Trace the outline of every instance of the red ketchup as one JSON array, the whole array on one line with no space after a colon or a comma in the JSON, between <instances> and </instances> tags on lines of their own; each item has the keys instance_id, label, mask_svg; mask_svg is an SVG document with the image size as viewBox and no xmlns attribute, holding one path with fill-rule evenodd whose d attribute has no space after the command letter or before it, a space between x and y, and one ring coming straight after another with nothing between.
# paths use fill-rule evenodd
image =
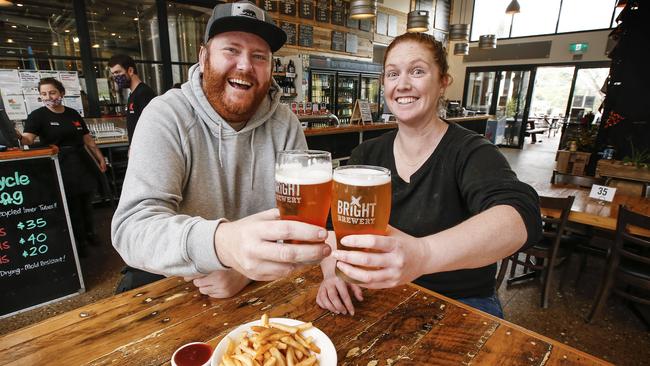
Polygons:
<instances>
[{"instance_id":1,"label":"red ketchup","mask_svg":"<svg viewBox=\"0 0 650 366\"><path fill-rule=\"evenodd\" d=\"M212 354L212 348L208 344L202 343L195 343L184 346L177 351L173 359L174 363L178 366L201 366L209 362L210 358Z\"/></svg>"}]
</instances>

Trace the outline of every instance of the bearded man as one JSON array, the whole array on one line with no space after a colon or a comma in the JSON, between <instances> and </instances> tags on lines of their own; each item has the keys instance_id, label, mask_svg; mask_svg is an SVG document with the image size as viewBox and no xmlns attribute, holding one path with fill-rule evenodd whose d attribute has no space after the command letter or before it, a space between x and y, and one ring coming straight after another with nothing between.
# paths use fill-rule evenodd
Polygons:
<instances>
[{"instance_id":1,"label":"bearded man","mask_svg":"<svg viewBox=\"0 0 650 366\"><path fill-rule=\"evenodd\" d=\"M272 54L286 42L286 35L263 10L248 2L217 5L208 21L198 63L190 68L188 81L178 89L173 89L154 99L142 114L134 140L121 198L112 223L113 244L128 265L162 275L180 275L192 280L202 293L215 297L228 297L237 293L252 280L273 280L287 275L303 263L319 261L331 253L330 246L323 244L278 245L279 240L296 240L300 242L322 242L328 234L323 228L298 222L279 220L274 197L274 172L276 152L287 149L307 149L306 141L299 122L286 106L279 103L279 87L272 78Z\"/></svg>"}]
</instances>

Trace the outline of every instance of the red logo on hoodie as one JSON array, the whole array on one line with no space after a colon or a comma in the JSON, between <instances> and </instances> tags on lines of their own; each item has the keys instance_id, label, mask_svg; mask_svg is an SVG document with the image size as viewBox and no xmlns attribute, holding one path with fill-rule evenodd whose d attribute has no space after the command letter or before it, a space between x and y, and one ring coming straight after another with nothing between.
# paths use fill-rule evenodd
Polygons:
<instances>
[{"instance_id":1,"label":"red logo on hoodie","mask_svg":"<svg viewBox=\"0 0 650 366\"><path fill-rule=\"evenodd\" d=\"M134 104L133 102L129 104L129 109L130 111L134 111Z\"/></svg>"},{"instance_id":2,"label":"red logo on hoodie","mask_svg":"<svg viewBox=\"0 0 650 366\"><path fill-rule=\"evenodd\" d=\"M81 127L81 123L78 121L73 121L72 123L74 127Z\"/></svg>"}]
</instances>

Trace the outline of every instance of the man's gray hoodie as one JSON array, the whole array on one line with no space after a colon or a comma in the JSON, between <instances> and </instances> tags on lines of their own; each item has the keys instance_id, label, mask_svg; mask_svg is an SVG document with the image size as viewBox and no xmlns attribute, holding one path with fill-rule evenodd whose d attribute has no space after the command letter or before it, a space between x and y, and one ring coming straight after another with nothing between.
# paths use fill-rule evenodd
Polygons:
<instances>
[{"instance_id":1,"label":"man's gray hoodie","mask_svg":"<svg viewBox=\"0 0 650 366\"><path fill-rule=\"evenodd\" d=\"M235 220L275 207L274 190L274 173L276 152L287 149L307 149L307 144L298 119L285 105L280 104L277 84L273 81L269 96L263 100L255 114L242 130L236 131L220 117L208 102L201 85L201 74L197 63L189 69L189 81L183 84L181 89L172 89L151 101L142 113L131 145L129 162L118 207L112 220L112 243L128 265L159 274L184 276L209 273L224 268L217 258L214 246L214 234L222 219Z\"/></svg>"}]
</instances>

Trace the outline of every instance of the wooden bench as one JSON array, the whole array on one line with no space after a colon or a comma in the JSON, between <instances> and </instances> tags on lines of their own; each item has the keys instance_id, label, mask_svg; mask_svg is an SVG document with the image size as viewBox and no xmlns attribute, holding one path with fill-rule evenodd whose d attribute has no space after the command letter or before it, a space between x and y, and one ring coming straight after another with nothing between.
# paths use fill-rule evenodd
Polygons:
<instances>
[{"instance_id":1,"label":"wooden bench","mask_svg":"<svg viewBox=\"0 0 650 366\"><path fill-rule=\"evenodd\" d=\"M543 134L545 133L550 129L546 128L536 128L532 129L527 129L525 132L525 136L532 136L532 143L536 143L537 142L536 135L539 134Z\"/></svg>"}]
</instances>

